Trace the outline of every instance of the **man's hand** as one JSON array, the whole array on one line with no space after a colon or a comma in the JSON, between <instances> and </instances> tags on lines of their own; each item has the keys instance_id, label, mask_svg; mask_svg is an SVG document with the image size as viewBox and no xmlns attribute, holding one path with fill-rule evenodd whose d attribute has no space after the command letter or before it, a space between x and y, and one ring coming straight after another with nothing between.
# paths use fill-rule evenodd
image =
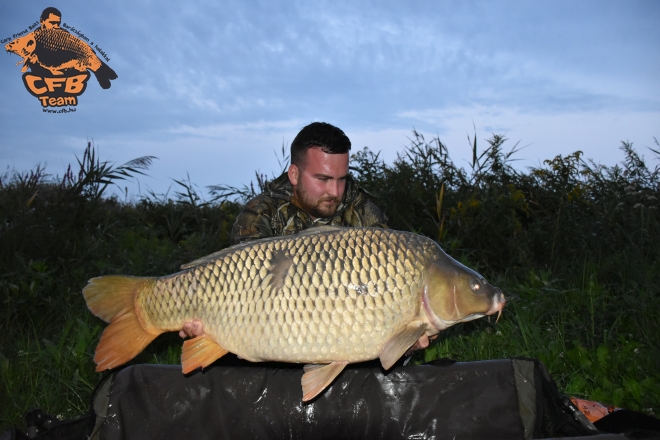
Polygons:
<instances>
[{"instance_id":1,"label":"man's hand","mask_svg":"<svg viewBox=\"0 0 660 440\"><path fill-rule=\"evenodd\" d=\"M406 353L406 355L410 355L415 350L427 348L432 340L436 339L438 335L437 334L430 337L429 337L425 334L424 333Z\"/></svg>"},{"instance_id":2,"label":"man's hand","mask_svg":"<svg viewBox=\"0 0 660 440\"><path fill-rule=\"evenodd\" d=\"M181 338L185 338L187 337L192 338L203 335L204 333L203 325L201 321L196 319L184 323L182 330L178 333Z\"/></svg>"}]
</instances>

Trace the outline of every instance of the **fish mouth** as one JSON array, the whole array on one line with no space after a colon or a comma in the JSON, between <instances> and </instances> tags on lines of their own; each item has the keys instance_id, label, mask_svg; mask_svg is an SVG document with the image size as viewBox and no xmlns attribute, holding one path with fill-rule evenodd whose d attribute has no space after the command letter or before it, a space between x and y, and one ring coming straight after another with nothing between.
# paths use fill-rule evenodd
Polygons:
<instances>
[{"instance_id":1,"label":"fish mouth","mask_svg":"<svg viewBox=\"0 0 660 440\"><path fill-rule=\"evenodd\" d=\"M497 318L495 322L496 323L498 322L501 316L503 309L506 304L506 299L503 294L499 288L494 288L496 293L496 294L493 298L493 303L490 309L484 314L488 316L493 315L496 313L498 314Z\"/></svg>"}]
</instances>

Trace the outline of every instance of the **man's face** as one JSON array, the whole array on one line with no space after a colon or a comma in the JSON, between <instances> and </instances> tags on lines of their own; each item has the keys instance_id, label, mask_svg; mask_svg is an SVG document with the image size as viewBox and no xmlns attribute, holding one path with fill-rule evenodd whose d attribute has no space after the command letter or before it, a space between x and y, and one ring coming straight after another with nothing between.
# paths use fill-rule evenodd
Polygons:
<instances>
[{"instance_id":1,"label":"man's face","mask_svg":"<svg viewBox=\"0 0 660 440\"><path fill-rule=\"evenodd\" d=\"M60 28L61 17L58 16L52 13L50 13L48 18L44 20L41 21L41 24L44 29L47 29Z\"/></svg>"},{"instance_id":2,"label":"man's face","mask_svg":"<svg viewBox=\"0 0 660 440\"><path fill-rule=\"evenodd\" d=\"M345 190L349 159L349 154L331 154L325 153L319 148L313 147L306 151L304 160L300 167L292 164L288 171L289 178L293 186L294 196L298 204L315 219L321 217L329 217L334 215L341 201Z\"/></svg>"}]
</instances>

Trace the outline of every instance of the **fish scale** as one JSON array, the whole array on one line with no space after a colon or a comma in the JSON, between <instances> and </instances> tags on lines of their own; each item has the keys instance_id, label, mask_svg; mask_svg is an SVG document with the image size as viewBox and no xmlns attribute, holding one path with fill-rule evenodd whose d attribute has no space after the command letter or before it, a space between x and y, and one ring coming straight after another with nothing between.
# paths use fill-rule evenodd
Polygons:
<instances>
[{"instance_id":1,"label":"fish scale","mask_svg":"<svg viewBox=\"0 0 660 440\"><path fill-rule=\"evenodd\" d=\"M358 230L348 230L341 233L319 235L299 240L294 237L273 242L267 250L246 248L222 259L199 266L174 277L184 277L183 289L173 288L172 277L156 280L158 295L148 295L143 313L153 326L174 330L180 328L182 321L198 318L205 323L205 332L210 335L225 349L252 360L270 360L294 362L330 362L339 354L352 361L366 360L377 356L378 345L363 342L376 340L385 341L390 335L385 329L399 326L389 324L409 320L417 311L415 305L417 298L408 292L408 307L402 307L392 297L405 298L401 291L404 285L402 271L407 270L394 257L396 249L388 248L393 244L398 244L398 240L387 240L388 231L384 230L379 234L358 235ZM274 251L284 251L280 258L287 264L287 258L290 262L283 285L276 288L263 289L264 272L255 269L262 266ZM379 286L373 279L376 272L371 263L378 260L374 250L388 254L388 279ZM308 298L308 304L321 312L320 321L327 326L331 337L322 338L319 326L309 324L315 321L309 314L304 317L299 313ZM350 330L355 336L356 345L347 349L339 348ZM203 295L217 296L219 301L204 304L191 299ZM341 264L339 249L345 249L348 255L354 255L349 264ZM213 267L227 274L228 280L218 280ZM189 284L192 298L185 294L183 300L177 297L177 292L187 292ZM259 311L266 311L266 319L260 320L255 314ZM410 264L421 267L422 260L416 257ZM339 277L332 275L339 265L342 271ZM204 289L214 283L217 290ZM334 353L333 359L326 357L330 353ZM348 277L349 283L340 283ZM222 299L230 299L227 305ZM360 321L368 325L360 327ZM373 240L374 235L382 240Z\"/></svg>"},{"instance_id":2,"label":"fish scale","mask_svg":"<svg viewBox=\"0 0 660 440\"><path fill-rule=\"evenodd\" d=\"M47 48L54 51L57 50L69 50L79 55L87 56L89 51L85 44L77 38L68 33L58 29L40 29L40 32L35 32L36 40Z\"/></svg>"}]
</instances>

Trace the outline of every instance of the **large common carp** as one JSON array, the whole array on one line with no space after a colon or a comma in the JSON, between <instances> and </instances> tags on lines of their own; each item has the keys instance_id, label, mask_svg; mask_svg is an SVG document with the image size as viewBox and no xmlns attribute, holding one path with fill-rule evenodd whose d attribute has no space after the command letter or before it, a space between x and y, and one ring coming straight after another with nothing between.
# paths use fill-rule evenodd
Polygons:
<instances>
[{"instance_id":1,"label":"large common carp","mask_svg":"<svg viewBox=\"0 0 660 440\"><path fill-rule=\"evenodd\" d=\"M480 275L451 258L431 239L413 233L375 228L319 227L294 235L271 238L239 244L182 266L182 272L158 278L107 276L91 279L82 292L92 313L111 324L103 332L94 358L98 371L118 366L133 358L161 333L180 330L185 322L199 318L206 334L184 342L182 356L183 373L206 367L229 351L249 361L281 361L307 364L302 380L303 400L310 400L328 386L347 364L379 358L384 369L388 369L424 334L432 336L454 324L501 312L505 302L503 294Z\"/></svg>"}]
</instances>

